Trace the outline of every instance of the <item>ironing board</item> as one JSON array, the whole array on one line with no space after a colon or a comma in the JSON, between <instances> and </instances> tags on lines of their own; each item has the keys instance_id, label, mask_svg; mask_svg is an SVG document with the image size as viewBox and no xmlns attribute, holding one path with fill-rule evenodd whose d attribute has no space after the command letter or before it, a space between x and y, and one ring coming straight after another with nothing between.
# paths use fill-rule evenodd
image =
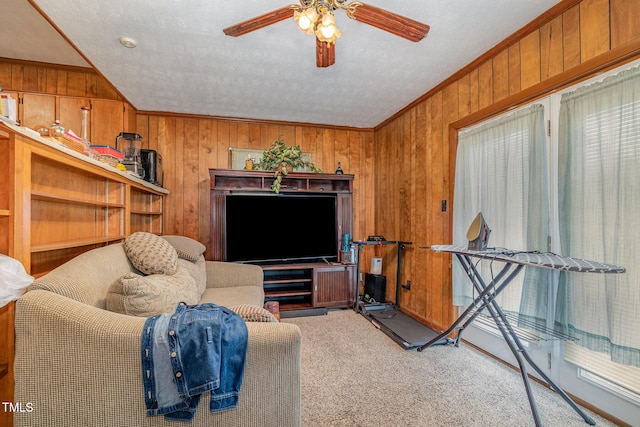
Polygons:
<instances>
[{"instance_id":1,"label":"ironing board","mask_svg":"<svg viewBox=\"0 0 640 427\"><path fill-rule=\"evenodd\" d=\"M462 266L478 294L472 303L448 329L419 348L419 352L432 345L438 345L445 339L458 346L461 332L486 308L505 340L518 363L536 426L542 425L528 378L525 361L590 425L595 425L595 421L582 411L564 391L544 373L531 358L495 298L520 272L526 266L585 273L624 273L626 268L597 262L562 256L550 253L513 251L501 248L492 248L482 251L468 250L465 246L445 245L430 246L434 252L442 252L454 254ZM486 283L470 259L477 258L482 260L497 261L504 263L498 273L492 277L490 282ZM453 331L458 331L455 340L448 338Z\"/></svg>"}]
</instances>

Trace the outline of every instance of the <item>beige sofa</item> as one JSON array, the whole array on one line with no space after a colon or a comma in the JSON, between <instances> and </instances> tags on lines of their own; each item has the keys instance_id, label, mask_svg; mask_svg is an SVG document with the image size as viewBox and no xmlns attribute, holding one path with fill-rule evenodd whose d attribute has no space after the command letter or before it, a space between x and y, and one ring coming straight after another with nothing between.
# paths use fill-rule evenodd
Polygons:
<instances>
[{"instance_id":1,"label":"beige sofa","mask_svg":"<svg viewBox=\"0 0 640 427\"><path fill-rule=\"evenodd\" d=\"M106 310L106 298L109 287L122 276L135 271L121 244L114 244L84 253L35 281L16 304L15 402L21 402L26 411L14 414L14 426L86 426L125 427L185 425L181 423L165 421L163 416L146 416L141 369L141 332L146 318L116 313ZM301 396L300 383L301 333L297 326L284 323L247 321L249 345L238 408L218 413L209 412L209 395L203 396L191 426L299 426L301 422ZM262 272L259 267L206 261L206 288L200 302L211 302L221 305L253 304L261 307L263 302Z\"/></svg>"}]
</instances>

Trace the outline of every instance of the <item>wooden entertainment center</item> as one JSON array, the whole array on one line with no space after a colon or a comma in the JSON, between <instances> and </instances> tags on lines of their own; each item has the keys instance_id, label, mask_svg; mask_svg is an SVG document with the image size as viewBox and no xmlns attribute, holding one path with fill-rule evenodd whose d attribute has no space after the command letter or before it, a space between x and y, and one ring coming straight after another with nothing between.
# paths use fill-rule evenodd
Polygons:
<instances>
[{"instance_id":1,"label":"wooden entertainment center","mask_svg":"<svg viewBox=\"0 0 640 427\"><path fill-rule=\"evenodd\" d=\"M287 263L271 265L263 265L265 297L265 301L278 301L282 310L290 310L328 307L351 306L355 300L354 292L357 275L355 264L343 264L336 262L314 262L312 263ZM212 260L227 261L226 252L226 196L239 193L258 194L272 193L273 172L220 169L210 169L211 209L211 232ZM294 193L300 195L328 194L336 196L337 249L341 248L343 235L347 233L352 234L353 210L353 175L293 172L285 176L281 185L281 193ZM311 226L314 224L305 224L304 218L300 218L299 224Z\"/></svg>"}]
</instances>

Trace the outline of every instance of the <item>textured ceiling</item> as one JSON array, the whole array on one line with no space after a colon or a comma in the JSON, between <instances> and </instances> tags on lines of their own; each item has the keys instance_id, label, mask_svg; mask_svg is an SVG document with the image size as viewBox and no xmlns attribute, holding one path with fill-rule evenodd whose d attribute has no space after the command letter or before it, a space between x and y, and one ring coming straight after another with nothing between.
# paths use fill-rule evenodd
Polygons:
<instances>
[{"instance_id":1,"label":"textured ceiling","mask_svg":"<svg viewBox=\"0 0 640 427\"><path fill-rule=\"evenodd\" d=\"M432 29L424 40L415 43L350 19L341 11L336 12L337 23L343 33L336 46L336 64L324 69L315 67L315 37L299 32L292 18L237 38L224 36L223 28L295 2L290 0L221 0L213 1L179 0L3 0L0 24L3 34L18 34L22 37L1 37L0 56L71 65L87 65L83 57L103 75L139 110L170 112L370 128L379 124L558 2L554 0L370 0L366 3L427 23ZM82 55L77 55L33 7L42 11ZM117 40L123 36L134 38L139 43L135 49L124 48Z\"/></svg>"}]
</instances>

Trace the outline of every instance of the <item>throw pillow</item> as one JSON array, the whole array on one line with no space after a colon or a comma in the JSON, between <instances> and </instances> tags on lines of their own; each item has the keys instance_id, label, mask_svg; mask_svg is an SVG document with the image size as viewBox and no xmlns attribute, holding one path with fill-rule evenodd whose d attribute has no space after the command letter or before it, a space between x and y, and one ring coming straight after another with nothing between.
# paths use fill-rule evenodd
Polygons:
<instances>
[{"instance_id":1,"label":"throw pillow","mask_svg":"<svg viewBox=\"0 0 640 427\"><path fill-rule=\"evenodd\" d=\"M277 322L277 319L267 310L263 308L254 305L246 304L239 305L228 307L233 311L241 317L246 321L261 322Z\"/></svg>"},{"instance_id":2,"label":"throw pillow","mask_svg":"<svg viewBox=\"0 0 640 427\"><path fill-rule=\"evenodd\" d=\"M188 237L175 235L165 235L161 237L169 242L176 250L179 257L195 263L201 257L207 248L201 243Z\"/></svg>"},{"instance_id":3,"label":"throw pillow","mask_svg":"<svg viewBox=\"0 0 640 427\"><path fill-rule=\"evenodd\" d=\"M195 279L183 266L179 266L174 275L161 275L157 274L142 276L135 273L130 273L115 282L110 287L107 296L107 309L111 311L129 315L147 317L164 313L173 313L178 303L183 302L191 305L198 304L200 297Z\"/></svg>"},{"instance_id":4,"label":"throw pillow","mask_svg":"<svg viewBox=\"0 0 640 427\"><path fill-rule=\"evenodd\" d=\"M135 232L125 239L124 246L125 253L135 268L147 275L156 274L162 274L171 275L176 272L178 255L176 249L166 240L154 234L146 232Z\"/></svg>"}]
</instances>

